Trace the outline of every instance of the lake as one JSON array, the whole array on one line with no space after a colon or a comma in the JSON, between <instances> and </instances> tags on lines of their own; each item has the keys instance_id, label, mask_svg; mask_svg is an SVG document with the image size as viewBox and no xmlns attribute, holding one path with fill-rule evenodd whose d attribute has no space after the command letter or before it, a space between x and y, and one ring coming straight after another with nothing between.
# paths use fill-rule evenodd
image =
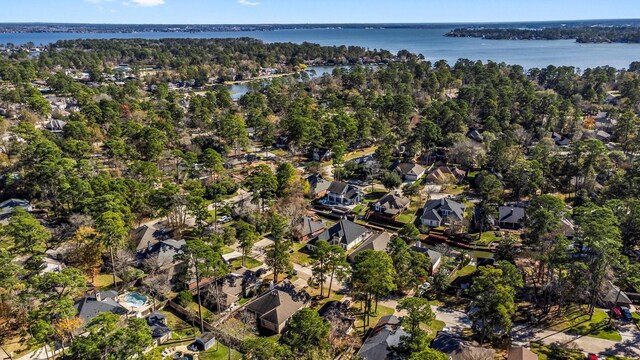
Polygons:
<instances>
[{"instance_id":1,"label":"lake","mask_svg":"<svg viewBox=\"0 0 640 360\"><path fill-rule=\"evenodd\" d=\"M300 43L305 41L325 45L355 45L373 49L386 49L395 52L403 49L422 54L429 60L433 61L443 59L453 64L460 58L475 60L503 62L521 65L526 68L567 65L583 69L597 66L608 65L618 68L627 68L632 61L640 61L640 44L579 44L572 40L487 40L475 38L456 38L443 36L451 27L432 29L295 29L271 31L182 33L178 32L118 33L4 33L0 34L0 43L24 44L30 41L36 44L47 44L58 40L84 38L146 38L150 39L169 38L219 38L252 37L268 42L287 42Z\"/></svg>"}]
</instances>

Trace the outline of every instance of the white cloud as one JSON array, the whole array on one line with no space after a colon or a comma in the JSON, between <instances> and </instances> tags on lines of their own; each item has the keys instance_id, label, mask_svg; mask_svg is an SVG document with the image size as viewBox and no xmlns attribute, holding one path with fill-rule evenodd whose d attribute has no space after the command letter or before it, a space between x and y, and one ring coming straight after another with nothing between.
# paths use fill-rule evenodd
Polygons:
<instances>
[{"instance_id":1,"label":"white cloud","mask_svg":"<svg viewBox=\"0 0 640 360\"><path fill-rule=\"evenodd\" d=\"M248 0L238 0L238 3L245 6L256 6L261 5L259 4L261 3Z\"/></svg>"},{"instance_id":2,"label":"white cloud","mask_svg":"<svg viewBox=\"0 0 640 360\"><path fill-rule=\"evenodd\" d=\"M165 0L131 0L130 3L135 6L144 7L153 7L165 4Z\"/></svg>"}]
</instances>

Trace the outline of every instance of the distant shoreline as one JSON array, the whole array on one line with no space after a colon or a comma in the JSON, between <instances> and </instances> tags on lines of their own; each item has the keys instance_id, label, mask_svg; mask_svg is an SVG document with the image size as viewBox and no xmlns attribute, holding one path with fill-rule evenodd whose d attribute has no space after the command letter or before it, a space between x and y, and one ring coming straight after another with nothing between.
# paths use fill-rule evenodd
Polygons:
<instances>
[{"instance_id":1,"label":"distant shoreline","mask_svg":"<svg viewBox=\"0 0 640 360\"><path fill-rule=\"evenodd\" d=\"M0 23L0 33L116 33L139 33L146 32L169 33L193 33L212 32L296 30L315 29L337 30L346 29L431 29L454 28L485 28L496 27L510 29L528 28L527 29L558 27L573 28L596 26L608 27L613 26L623 27L627 26L640 27L640 19L616 19L612 20L595 20L520 22L496 23L374 23L296 24L90 24L74 23L70 24L60 23Z\"/></svg>"}]
</instances>

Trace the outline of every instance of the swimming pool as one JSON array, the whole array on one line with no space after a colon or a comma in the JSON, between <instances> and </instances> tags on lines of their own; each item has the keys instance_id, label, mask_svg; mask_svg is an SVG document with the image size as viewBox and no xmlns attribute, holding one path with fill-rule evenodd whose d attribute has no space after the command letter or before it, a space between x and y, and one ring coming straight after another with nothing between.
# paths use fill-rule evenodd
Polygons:
<instances>
[{"instance_id":1,"label":"swimming pool","mask_svg":"<svg viewBox=\"0 0 640 360\"><path fill-rule=\"evenodd\" d=\"M140 294L136 292L132 292L128 294L127 294L124 299L125 303L132 307L139 307L144 306L147 300L147 296Z\"/></svg>"}]
</instances>

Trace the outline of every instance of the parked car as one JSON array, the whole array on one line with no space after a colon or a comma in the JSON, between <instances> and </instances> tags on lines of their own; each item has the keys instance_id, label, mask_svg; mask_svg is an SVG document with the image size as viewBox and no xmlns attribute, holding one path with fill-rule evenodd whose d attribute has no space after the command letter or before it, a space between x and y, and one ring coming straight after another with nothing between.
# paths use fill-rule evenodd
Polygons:
<instances>
[{"instance_id":1,"label":"parked car","mask_svg":"<svg viewBox=\"0 0 640 360\"><path fill-rule=\"evenodd\" d=\"M617 307L613 307L611 310L611 317L618 319L622 317L622 314L619 308Z\"/></svg>"},{"instance_id":2,"label":"parked car","mask_svg":"<svg viewBox=\"0 0 640 360\"><path fill-rule=\"evenodd\" d=\"M220 217L218 220L218 222L223 224L226 223L230 222L233 219L230 217L225 215L225 216Z\"/></svg>"},{"instance_id":3,"label":"parked car","mask_svg":"<svg viewBox=\"0 0 640 360\"><path fill-rule=\"evenodd\" d=\"M597 355L592 353L590 353L588 354L586 359L589 360L598 360L602 359Z\"/></svg>"},{"instance_id":4,"label":"parked car","mask_svg":"<svg viewBox=\"0 0 640 360\"><path fill-rule=\"evenodd\" d=\"M630 321L634 320L633 319L633 317L629 308L626 307L622 307L621 310L622 316L625 320Z\"/></svg>"}]
</instances>

